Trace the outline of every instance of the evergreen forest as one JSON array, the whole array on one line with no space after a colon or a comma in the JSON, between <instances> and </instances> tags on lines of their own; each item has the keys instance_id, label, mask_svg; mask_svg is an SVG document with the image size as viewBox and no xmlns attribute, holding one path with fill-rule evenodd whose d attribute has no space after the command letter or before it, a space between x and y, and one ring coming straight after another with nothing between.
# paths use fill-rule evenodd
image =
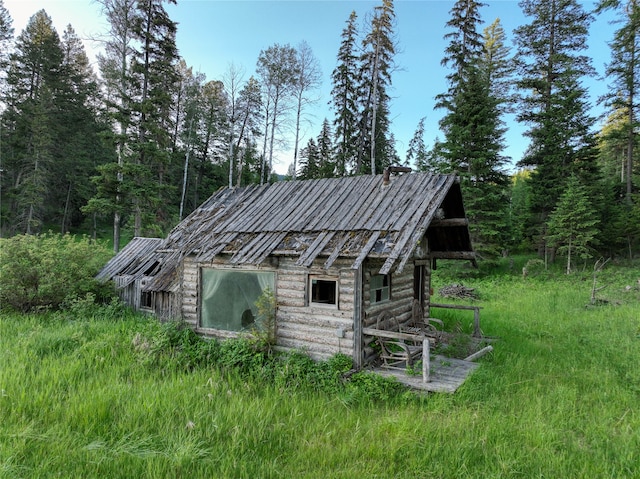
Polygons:
<instances>
[{"instance_id":1,"label":"evergreen forest","mask_svg":"<svg viewBox=\"0 0 640 479\"><path fill-rule=\"evenodd\" d=\"M98 0L107 30L94 67L73 25L59 33L45 9L34 12L23 31L15 31L10 13L0 0L0 237L51 232L79 232L112 239L115 252L130 236L163 236L220 187L379 173L386 167L399 164L420 171L459 174L474 247L483 260L513 252L536 253L550 262L562 256L568 272L594 257L632 258L640 252L640 165L638 148L640 99L640 6L636 0L598 0L591 12L578 0L521 0L519 5L528 21L507 35L499 19L482 18L484 3L474 0L452 1L440 63L447 68L446 89L437 95L434 108L443 113L437 139L428 146L423 119L418 123L406 152L397 151L390 112L396 57L399 50L393 0L383 0L369 12L353 11L345 21L331 77L323 79L315 54L307 43L266 45L256 58L255 69L247 79L232 64L223 78L208 79L182 58L175 40L179 27L165 8L177 0ZM604 79L608 94L592 99L583 81L596 75L587 47L592 21L605 12L616 17L613 37L605 39L610 52ZM315 105L318 87L322 80L331 82L331 97L319 100L330 104L333 118L325 118L316 134L303 141L303 124ZM506 115L526 126L527 150L513 165L505 154ZM292 152L288 175L277 175L273 167L274 154L287 140ZM606 113L602 124L591 113L591 102L600 102Z\"/></svg>"}]
</instances>

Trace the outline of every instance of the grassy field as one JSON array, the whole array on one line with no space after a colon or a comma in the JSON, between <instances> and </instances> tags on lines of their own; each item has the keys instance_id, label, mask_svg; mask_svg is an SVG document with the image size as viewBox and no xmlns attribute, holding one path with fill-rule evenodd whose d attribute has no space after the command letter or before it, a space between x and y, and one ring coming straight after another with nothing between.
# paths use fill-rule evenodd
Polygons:
<instances>
[{"instance_id":1,"label":"grassy field","mask_svg":"<svg viewBox=\"0 0 640 479\"><path fill-rule=\"evenodd\" d=\"M185 366L169 355L155 354L164 329L156 323L109 306L97 314L80 307L64 314L35 316L3 315L0 319L0 477L15 478L218 478L324 478L639 478L640 438L640 268L608 266L597 282L609 286L597 294L609 303L589 307L592 279L588 271L568 277L543 273L522 279L519 266L510 271L506 265L504 273L482 276L471 274L461 280L480 293L483 333L501 338L479 368L455 395L420 395L399 391L362 374L352 387L323 388L301 382L276 381L255 363L249 372L218 364ZM443 316L449 329L469 328L468 314L444 311ZM435 288L458 276L437 270ZM282 368L295 368L300 362L286 362Z\"/></svg>"}]
</instances>

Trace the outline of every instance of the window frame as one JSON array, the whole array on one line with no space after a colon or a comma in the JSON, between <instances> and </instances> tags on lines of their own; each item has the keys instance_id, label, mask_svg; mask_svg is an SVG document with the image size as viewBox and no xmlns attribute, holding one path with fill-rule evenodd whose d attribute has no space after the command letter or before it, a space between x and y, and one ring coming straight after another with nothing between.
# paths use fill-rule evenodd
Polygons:
<instances>
[{"instance_id":1,"label":"window frame","mask_svg":"<svg viewBox=\"0 0 640 479\"><path fill-rule=\"evenodd\" d=\"M235 329L228 329L215 326L211 324L206 325L203 316L205 314L203 289L205 281L204 277L207 270L227 273L231 272L245 274L259 274L268 273L272 274L273 284L272 293L276 298L277 271L269 269L249 269L245 268L241 269L222 267L215 265L202 265L199 267L198 298L197 329L209 332L226 337L234 337L247 331L245 328ZM258 317L254 313L254 318ZM275 324L270 326L275 328ZM251 308L253 311L253 304Z\"/></svg>"},{"instance_id":2,"label":"window frame","mask_svg":"<svg viewBox=\"0 0 640 479\"><path fill-rule=\"evenodd\" d=\"M313 274L309 274L307 280L307 306L312 307L316 307L332 309L339 309L339 277L333 276ZM313 281L334 282L334 291L335 301L334 303L315 301L313 299Z\"/></svg>"},{"instance_id":3,"label":"window frame","mask_svg":"<svg viewBox=\"0 0 640 479\"><path fill-rule=\"evenodd\" d=\"M369 280L369 299L371 305L381 304L392 300L392 286L391 275L389 274L382 275L378 274L371 274ZM374 288L374 278L379 278L377 277L382 277L382 286ZM381 297L386 290L386 298L377 299L377 294L380 290ZM385 287L385 277L387 284Z\"/></svg>"}]
</instances>

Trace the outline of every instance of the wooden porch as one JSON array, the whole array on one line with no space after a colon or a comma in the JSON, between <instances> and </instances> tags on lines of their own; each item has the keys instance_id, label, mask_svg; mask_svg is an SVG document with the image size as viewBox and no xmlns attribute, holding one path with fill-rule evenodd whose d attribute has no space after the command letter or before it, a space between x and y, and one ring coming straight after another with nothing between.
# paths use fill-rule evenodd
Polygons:
<instances>
[{"instance_id":1,"label":"wooden porch","mask_svg":"<svg viewBox=\"0 0 640 479\"><path fill-rule=\"evenodd\" d=\"M428 381L424 382L422 374L409 374L407 370L383 368L384 367L375 367L370 370L374 373L386 377L393 377L401 383L415 390L430 392L435 392L454 393L464 382L481 364L466 360L451 358L439 355L436 355L430 362L430 369Z\"/></svg>"}]
</instances>

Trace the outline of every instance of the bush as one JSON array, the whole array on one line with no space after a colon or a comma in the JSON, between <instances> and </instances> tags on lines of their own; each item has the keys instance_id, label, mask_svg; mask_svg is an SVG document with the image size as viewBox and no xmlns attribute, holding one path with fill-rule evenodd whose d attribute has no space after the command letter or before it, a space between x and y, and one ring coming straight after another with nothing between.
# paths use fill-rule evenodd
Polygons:
<instances>
[{"instance_id":1,"label":"bush","mask_svg":"<svg viewBox=\"0 0 640 479\"><path fill-rule=\"evenodd\" d=\"M87 293L92 293L99 299L110 298L109 289L96 281L94 277L112 254L105 246L90 241L87 237L77 238L71 235L49 234L39 235L20 235L5 239L0 239L0 304L1 308L11 308L18 311L27 312L42 309L59 309L64 302L69 302L76 298L86 297Z\"/></svg>"}]
</instances>

